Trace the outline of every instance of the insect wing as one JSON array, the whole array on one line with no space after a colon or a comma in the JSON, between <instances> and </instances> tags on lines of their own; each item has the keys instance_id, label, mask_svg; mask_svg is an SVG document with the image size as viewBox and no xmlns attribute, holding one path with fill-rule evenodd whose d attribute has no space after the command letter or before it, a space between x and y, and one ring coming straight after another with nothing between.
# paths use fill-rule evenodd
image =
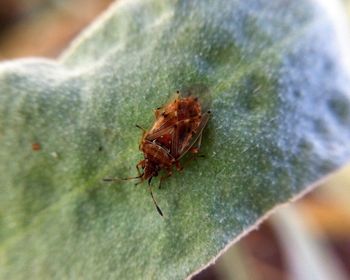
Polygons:
<instances>
[{"instance_id":1,"label":"insect wing","mask_svg":"<svg viewBox=\"0 0 350 280\"><path fill-rule=\"evenodd\" d=\"M207 113L203 114L199 125L196 130L193 136L190 141L186 146L185 142L182 148L178 151L179 153L177 160L181 159L191 148L197 141L201 135L203 131L203 130L207 123L209 119L210 115L210 113Z\"/></svg>"},{"instance_id":2,"label":"insect wing","mask_svg":"<svg viewBox=\"0 0 350 280\"><path fill-rule=\"evenodd\" d=\"M181 153L178 151L181 151L183 146L187 146L188 144L191 140L193 136L193 131L194 133L197 129L201 121L200 117L196 117L194 118L188 118L177 122L174 126L174 131L172 141L171 150L171 154L176 158L178 158Z\"/></svg>"},{"instance_id":3,"label":"insect wing","mask_svg":"<svg viewBox=\"0 0 350 280\"><path fill-rule=\"evenodd\" d=\"M171 127L176 123L177 119L177 118L174 112L167 112L163 111L158 117L156 115L156 120L153 126L148 133L151 135L155 134L156 135L160 135L161 133L162 130L163 132L165 128Z\"/></svg>"},{"instance_id":4,"label":"insect wing","mask_svg":"<svg viewBox=\"0 0 350 280\"><path fill-rule=\"evenodd\" d=\"M149 141L153 141L159 138L163 135L171 134L171 136L174 132L174 128L173 126L169 126L162 129L158 130L155 132L150 131L145 137L145 139Z\"/></svg>"},{"instance_id":5,"label":"insect wing","mask_svg":"<svg viewBox=\"0 0 350 280\"><path fill-rule=\"evenodd\" d=\"M173 126L176 122L177 121L176 117L170 116L167 117L162 119L160 119L157 121L156 122L149 132L151 134L155 134L159 135L160 130L161 131L165 131L163 130Z\"/></svg>"}]
</instances>

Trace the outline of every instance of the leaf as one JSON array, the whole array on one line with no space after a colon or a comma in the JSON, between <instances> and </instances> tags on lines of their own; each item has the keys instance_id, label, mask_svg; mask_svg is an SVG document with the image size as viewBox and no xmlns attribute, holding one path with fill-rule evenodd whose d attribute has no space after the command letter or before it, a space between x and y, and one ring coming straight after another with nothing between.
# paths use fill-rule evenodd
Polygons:
<instances>
[{"instance_id":1,"label":"leaf","mask_svg":"<svg viewBox=\"0 0 350 280\"><path fill-rule=\"evenodd\" d=\"M311 189L309 186L347 162L350 155L350 77L345 58L348 52L342 45L343 34L334 19L320 1L170 1L149 0L145 1L119 1L77 39L58 61L31 59L5 62L0 67L0 240L0 279L50 278L117 279L182 279L210 262L221 250L253 228L270 209ZM126 177L136 174L135 164L142 158L137 146L141 135L135 124L150 128L153 120L153 109L165 103L177 89L192 89L203 99L208 97L213 115L204 131L201 153L207 158L187 163L183 172L175 174L165 182L161 190L154 188L155 196L165 215L164 219L157 214L145 185L134 186L133 182L109 184L101 181L106 176Z\"/></svg>"}]
</instances>

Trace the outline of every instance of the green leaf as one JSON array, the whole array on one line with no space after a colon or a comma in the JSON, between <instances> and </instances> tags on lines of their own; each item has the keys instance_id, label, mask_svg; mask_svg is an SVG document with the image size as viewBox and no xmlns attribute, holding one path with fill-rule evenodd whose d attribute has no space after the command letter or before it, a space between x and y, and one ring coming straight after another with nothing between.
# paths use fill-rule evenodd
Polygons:
<instances>
[{"instance_id":1,"label":"green leaf","mask_svg":"<svg viewBox=\"0 0 350 280\"><path fill-rule=\"evenodd\" d=\"M226 246L253 228L270 209L310 189L308 187L348 161L350 156L350 77L346 60L348 53L342 44L344 38L339 25L320 1L255 0L239 1L178 1L145 0L141 1L119 1L90 28L79 37L58 61L31 59L6 62L0 65L0 275L2 279L54 279L71 278L96 279L182 279L208 263ZM131 182L109 184L101 181L105 177L122 177L136 175L135 165L142 157L137 145L142 133L134 125L149 127L153 121L152 109L163 105L177 89L191 90L211 104L212 117L204 131L201 152L207 157L187 163L183 172L177 172L165 182L161 190L154 188L156 198L165 215L162 219L156 212L145 184L136 186ZM34 151L31 145L40 143L40 150Z\"/></svg>"}]
</instances>

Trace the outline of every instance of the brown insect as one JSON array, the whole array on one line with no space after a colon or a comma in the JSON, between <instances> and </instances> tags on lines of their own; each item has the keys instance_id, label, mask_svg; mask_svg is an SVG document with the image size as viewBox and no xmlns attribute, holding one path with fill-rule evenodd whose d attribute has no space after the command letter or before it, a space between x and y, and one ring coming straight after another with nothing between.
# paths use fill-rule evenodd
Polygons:
<instances>
[{"instance_id":1,"label":"brown insect","mask_svg":"<svg viewBox=\"0 0 350 280\"><path fill-rule=\"evenodd\" d=\"M38 143L32 143L32 150L35 151L40 151L41 149L41 145Z\"/></svg>"},{"instance_id":2,"label":"brown insect","mask_svg":"<svg viewBox=\"0 0 350 280\"><path fill-rule=\"evenodd\" d=\"M141 179L137 184L141 183L146 180L148 180L149 191L156 208L160 215L164 216L153 195L151 184L152 178L157 176L161 170L165 170L165 174L161 176L159 183L159 189L163 180L172 175L173 166L176 166L178 172L184 168L180 165L180 160L188 151L196 155L199 151L203 130L207 123L210 115L210 111L202 112L202 107L197 97L189 95L182 97L178 90L176 97L167 104L155 110L155 121L151 129L147 130L137 125L137 127L143 130L142 137L139 146L140 151L144 153L144 159L139 162L136 166L139 176L125 178L122 180L137 179ZM105 178L104 181L115 181L119 179L112 178Z\"/></svg>"}]
</instances>

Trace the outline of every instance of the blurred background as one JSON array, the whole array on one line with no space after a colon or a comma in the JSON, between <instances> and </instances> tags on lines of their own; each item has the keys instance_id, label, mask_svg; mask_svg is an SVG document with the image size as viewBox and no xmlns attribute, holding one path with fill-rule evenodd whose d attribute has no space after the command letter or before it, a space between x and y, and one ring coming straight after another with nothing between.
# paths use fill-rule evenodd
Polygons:
<instances>
[{"instance_id":1,"label":"blurred background","mask_svg":"<svg viewBox=\"0 0 350 280\"><path fill-rule=\"evenodd\" d=\"M308 279L350 279L350 166L334 174L322 185L292 205L282 207L268 219L260 225L258 229L250 233L222 255L215 263L194 277L195 280L214 279L260 280L265 279ZM55 58L67 47L73 38L111 4L112 0L0 0L0 61L30 56L37 56ZM350 0L344 0L344 8L350 16Z\"/></svg>"}]
</instances>

